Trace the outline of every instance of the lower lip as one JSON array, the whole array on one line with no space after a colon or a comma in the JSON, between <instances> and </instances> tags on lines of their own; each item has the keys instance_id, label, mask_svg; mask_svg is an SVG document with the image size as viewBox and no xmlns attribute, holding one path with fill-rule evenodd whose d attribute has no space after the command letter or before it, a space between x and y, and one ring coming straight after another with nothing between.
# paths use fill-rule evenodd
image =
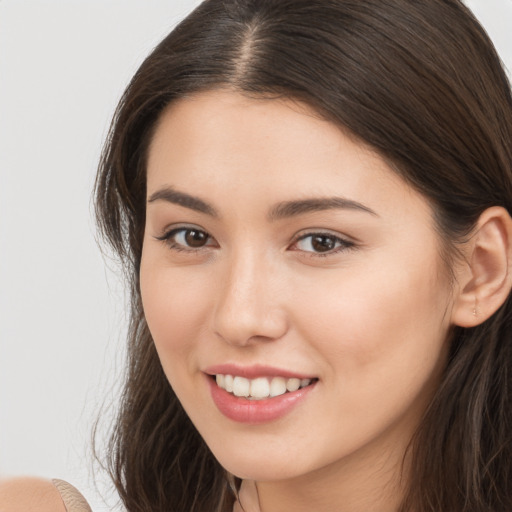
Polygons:
<instances>
[{"instance_id":1,"label":"lower lip","mask_svg":"<svg viewBox=\"0 0 512 512\"><path fill-rule=\"evenodd\" d=\"M239 423L255 424L269 422L281 418L287 414L295 407L305 400L316 384L316 382L298 390L293 392L288 392L280 396L261 400L251 400L244 398L237 397L221 388L216 383L209 375L208 380L213 401L221 413L228 418Z\"/></svg>"}]
</instances>

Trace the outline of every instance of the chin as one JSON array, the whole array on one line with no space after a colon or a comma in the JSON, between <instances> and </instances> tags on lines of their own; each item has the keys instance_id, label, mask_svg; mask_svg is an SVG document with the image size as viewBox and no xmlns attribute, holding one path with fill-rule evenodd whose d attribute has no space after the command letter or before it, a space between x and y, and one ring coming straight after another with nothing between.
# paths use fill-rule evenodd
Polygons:
<instances>
[{"instance_id":1,"label":"chin","mask_svg":"<svg viewBox=\"0 0 512 512\"><path fill-rule=\"evenodd\" d=\"M223 468L236 477L243 479L261 481L268 481L283 480L297 477L309 471L309 468L304 467L297 459L296 455L284 456L281 454L273 454L263 450L254 451L254 449L239 445L228 451L223 447L219 450L212 450L214 455Z\"/></svg>"},{"instance_id":2,"label":"chin","mask_svg":"<svg viewBox=\"0 0 512 512\"><path fill-rule=\"evenodd\" d=\"M221 460L221 465L230 473L239 478L244 480L265 481L270 481L285 480L300 476L301 473L297 473L297 468L283 467L283 465L277 464L275 460L269 460L265 462L258 462L254 463L251 461L235 462L231 464L223 464Z\"/></svg>"}]
</instances>

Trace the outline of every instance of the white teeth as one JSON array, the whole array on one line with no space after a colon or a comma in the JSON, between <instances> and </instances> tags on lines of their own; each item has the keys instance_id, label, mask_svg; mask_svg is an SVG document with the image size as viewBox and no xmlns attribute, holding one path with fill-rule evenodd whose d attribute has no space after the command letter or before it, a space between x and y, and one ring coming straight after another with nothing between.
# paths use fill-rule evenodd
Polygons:
<instances>
[{"instance_id":1,"label":"white teeth","mask_svg":"<svg viewBox=\"0 0 512 512\"><path fill-rule=\"evenodd\" d=\"M251 397L258 399L267 398L270 393L270 386L269 382L267 378L261 377L263 378L258 378L251 381L250 389L250 393Z\"/></svg>"},{"instance_id":2,"label":"white teeth","mask_svg":"<svg viewBox=\"0 0 512 512\"><path fill-rule=\"evenodd\" d=\"M244 397L250 399L259 400L282 395L287 392L293 392L303 387L310 385L312 381L311 379L305 379L277 377L272 378L262 377L254 379L248 379L243 377L237 376L217 374L215 377L217 385L222 388L238 397Z\"/></svg>"},{"instance_id":3,"label":"white teeth","mask_svg":"<svg viewBox=\"0 0 512 512\"><path fill-rule=\"evenodd\" d=\"M224 389L229 392L233 392L233 376L229 375L225 375L224 378L224 382L225 386Z\"/></svg>"},{"instance_id":4,"label":"white teeth","mask_svg":"<svg viewBox=\"0 0 512 512\"><path fill-rule=\"evenodd\" d=\"M290 392L292 392L298 390L300 387L301 382L300 379L296 378L291 378L287 380L286 385L286 389Z\"/></svg>"},{"instance_id":5,"label":"white teeth","mask_svg":"<svg viewBox=\"0 0 512 512\"><path fill-rule=\"evenodd\" d=\"M280 377L274 377L270 385L270 396L273 397L279 396L285 393L286 391L286 381L284 378Z\"/></svg>"},{"instance_id":6,"label":"white teeth","mask_svg":"<svg viewBox=\"0 0 512 512\"><path fill-rule=\"evenodd\" d=\"M236 376L233 380L233 395L240 397L248 397L250 393L250 381L247 379L242 377Z\"/></svg>"}]
</instances>

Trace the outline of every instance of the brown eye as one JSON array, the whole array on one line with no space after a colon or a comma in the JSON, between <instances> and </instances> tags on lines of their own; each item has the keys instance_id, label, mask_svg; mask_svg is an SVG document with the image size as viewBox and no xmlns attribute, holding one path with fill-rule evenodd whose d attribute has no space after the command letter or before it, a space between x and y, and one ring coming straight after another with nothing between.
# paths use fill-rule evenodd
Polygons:
<instances>
[{"instance_id":1,"label":"brown eye","mask_svg":"<svg viewBox=\"0 0 512 512\"><path fill-rule=\"evenodd\" d=\"M171 249L181 251L192 251L197 250L211 246L215 246L214 240L209 233L197 228L191 227L190 228L184 227L172 229L172 230L157 239L165 242Z\"/></svg>"},{"instance_id":2,"label":"brown eye","mask_svg":"<svg viewBox=\"0 0 512 512\"><path fill-rule=\"evenodd\" d=\"M326 233L311 233L301 237L294 245L294 250L298 250L313 255L324 255L335 254L341 251L354 247L354 243L332 234Z\"/></svg>"},{"instance_id":3,"label":"brown eye","mask_svg":"<svg viewBox=\"0 0 512 512\"><path fill-rule=\"evenodd\" d=\"M209 238L208 234L203 231L193 229L185 230L184 238L186 245L193 248L197 248L202 247L207 244Z\"/></svg>"},{"instance_id":4,"label":"brown eye","mask_svg":"<svg viewBox=\"0 0 512 512\"><path fill-rule=\"evenodd\" d=\"M335 238L323 235L316 235L311 237L311 245L313 249L317 252L326 252L330 251L334 249L336 245Z\"/></svg>"}]
</instances>

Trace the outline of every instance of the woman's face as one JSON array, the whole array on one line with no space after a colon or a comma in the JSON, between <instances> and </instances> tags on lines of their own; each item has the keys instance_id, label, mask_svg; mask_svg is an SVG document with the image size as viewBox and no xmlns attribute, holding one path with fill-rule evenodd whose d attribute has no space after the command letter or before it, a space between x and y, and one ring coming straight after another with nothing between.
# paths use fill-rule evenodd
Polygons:
<instances>
[{"instance_id":1,"label":"woman's face","mask_svg":"<svg viewBox=\"0 0 512 512\"><path fill-rule=\"evenodd\" d=\"M445 343L450 324L453 290L443 265L430 208L425 199L392 172L384 160L303 105L286 100L249 99L231 91L205 92L177 102L164 112L149 150L147 219L141 268L141 288L145 314L166 376L190 418L221 464L238 477L267 480L291 478L309 474L334 473L355 464L384 465L408 443L445 364Z\"/></svg>"}]
</instances>

